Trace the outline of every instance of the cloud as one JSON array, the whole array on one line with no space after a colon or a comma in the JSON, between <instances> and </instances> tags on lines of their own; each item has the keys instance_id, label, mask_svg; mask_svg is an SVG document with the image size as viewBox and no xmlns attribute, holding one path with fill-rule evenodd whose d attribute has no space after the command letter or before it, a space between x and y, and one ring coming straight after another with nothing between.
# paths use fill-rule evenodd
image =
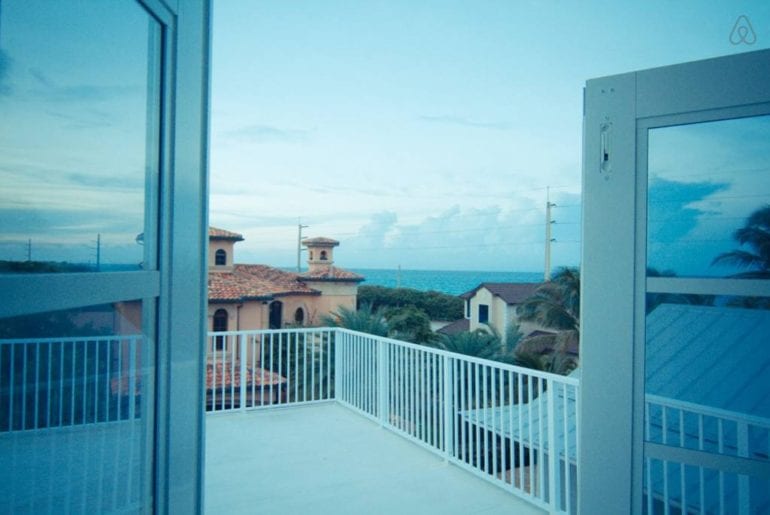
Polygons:
<instances>
[{"instance_id":1,"label":"cloud","mask_svg":"<svg viewBox=\"0 0 770 515\"><path fill-rule=\"evenodd\" d=\"M287 129L266 125L254 124L227 131L221 133L224 137L229 138L259 143L270 142L295 143L299 143L307 141L311 135L311 131L299 129Z\"/></svg>"},{"instance_id":2,"label":"cloud","mask_svg":"<svg viewBox=\"0 0 770 515\"><path fill-rule=\"evenodd\" d=\"M347 257L343 265L365 268L392 268L398 265L408 269L493 270L540 271L543 263L544 235L544 214L542 209L532 203L513 209L505 209L497 205L473 209L464 209L459 206L452 206L435 215L429 216L413 223L399 223L395 213L384 212L373 215L367 223L361 227L355 236L343 240L344 253ZM579 247L570 254L564 254L565 264L577 264Z\"/></svg>"},{"instance_id":3,"label":"cloud","mask_svg":"<svg viewBox=\"0 0 770 515\"><path fill-rule=\"evenodd\" d=\"M486 122L468 119L468 118L447 115L435 116L429 116L425 115L419 117L420 120L425 122L442 124L466 127L479 129L498 130L504 131L511 130L511 124L504 122Z\"/></svg>"},{"instance_id":4,"label":"cloud","mask_svg":"<svg viewBox=\"0 0 770 515\"><path fill-rule=\"evenodd\" d=\"M141 94L143 90L138 86L132 85L106 86L87 84L81 84L65 86L59 85L39 69L29 67L28 72L37 81L38 89L32 91L33 95L49 102L81 102L108 101L118 97Z\"/></svg>"},{"instance_id":5,"label":"cloud","mask_svg":"<svg viewBox=\"0 0 770 515\"><path fill-rule=\"evenodd\" d=\"M664 243L671 243L689 234L698 224L698 218L708 212L694 205L713 194L727 189L730 184L722 183L705 182L685 183L656 177L651 180L648 192L648 201L649 237L650 241Z\"/></svg>"}]
</instances>

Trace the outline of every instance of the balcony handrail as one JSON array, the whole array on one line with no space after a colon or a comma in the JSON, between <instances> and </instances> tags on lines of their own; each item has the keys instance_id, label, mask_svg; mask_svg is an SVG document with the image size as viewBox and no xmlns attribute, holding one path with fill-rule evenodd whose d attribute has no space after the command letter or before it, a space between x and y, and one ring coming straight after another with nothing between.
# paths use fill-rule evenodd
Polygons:
<instances>
[{"instance_id":1,"label":"balcony handrail","mask_svg":"<svg viewBox=\"0 0 770 515\"><path fill-rule=\"evenodd\" d=\"M706 416L738 423L745 423L754 426L765 428L770 428L770 419L759 416L731 411L719 408L661 396L653 394L645 394L645 403L682 410L693 414Z\"/></svg>"},{"instance_id":2,"label":"balcony handrail","mask_svg":"<svg viewBox=\"0 0 770 515\"><path fill-rule=\"evenodd\" d=\"M343 328L330 328L326 327L325 329L336 329L338 332L361 336L406 348L413 349L443 357L460 358L468 362L486 366L492 366L498 369L540 378L556 380L572 386L579 386L580 382L578 378L553 373L487 359L441 349L425 345L413 343L391 338L359 332Z\"/></svg>"}]
</instances>

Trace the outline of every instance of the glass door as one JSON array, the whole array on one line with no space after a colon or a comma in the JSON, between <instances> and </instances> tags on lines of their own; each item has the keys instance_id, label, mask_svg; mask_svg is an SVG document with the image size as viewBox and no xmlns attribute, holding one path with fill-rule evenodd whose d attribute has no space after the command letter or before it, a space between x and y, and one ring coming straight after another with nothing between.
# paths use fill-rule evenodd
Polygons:
<instances>
[{"instance_id":1,"label":"glass door","mask_svg":"<svg viewBox=\"0 0 770 515\"><path fill-rule=\"evenodd\" d=\"M163 25L137 1L64 3L3 1L0 17L0 251L0 466L0 513L149 513L154 507L155 385L160 285L158 240L160 221Z\"/></svg>"},{"instance_id":2,"label":"glass door","mask_svg":"<svg viewBox=\"0 0 770 515\"><path fill-rule=\"evenodd\" d=\"M770 119L767 106L754 106L750 116L745 109L683 115L639 121L637 148L642 158L637 174L646 193L646 218L638 226L646 232L646 255L643 352L644 356L644 417L643 513L765 513L770 511L770 480L767 476L770 452L770 245Z\"/></svg>"},{"instance_id":3,"label":"glass door","mask_svg":"<svg viewBox=\"0 0 770 515\"><path fill-rule=\"evenodd\" d=\"M770 215L770 90L766 86L770 70L770 50L753 52L588 80L585 91L583 185L583 251L581 275L581 360L579 502L582 513L764 513L770 511Z\"/></svg>"}]
</instances>

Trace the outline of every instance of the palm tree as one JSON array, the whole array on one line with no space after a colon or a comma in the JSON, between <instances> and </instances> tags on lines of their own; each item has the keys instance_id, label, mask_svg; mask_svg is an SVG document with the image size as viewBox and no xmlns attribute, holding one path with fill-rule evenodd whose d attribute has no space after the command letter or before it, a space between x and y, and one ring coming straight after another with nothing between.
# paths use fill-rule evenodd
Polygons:
<instances>
[{"instance_id":1,"label":"palm tree","mask_svg":"<svg viewBox=\"0 0 770 515\"><path fill-rule=\"evenodd\" d=\"M515 363L521 366L562 374L568 373L577 366L577 360L569 354L570 350L577 349L579 345L580 311L580 271L574 267L563 267L555 273L552 279L538 288L532 296L518 306L519 320L533 322L544 328L555 330L555 334L540 335L524 339L516 349Z\"/></svg>"},{"instance_id":2,"label":"palm tree","mask_svg":"<svg viewBox=\"0 0 770 515\"><path fill-rule=\"evenodd\" d=\"M561 331L579 331L580 277L579 270L574 267L563 267L554 274L553 278L538 288L532 296L518 306L519 320L534 322L545 328Z\"/></svg>"},{"instance_id":3,"label":"palm tree","mask_svg":"<svg viewBox=\"0 0 770 515\"><path fill-rule=\"evenodd\" d=\"M735 231L733 236L741 246L745 245L749 247L750 251L739 249L721 254L713 260L711 264L731 264L743 268L754 269L731 276L738 278L749 278L770 279L770 205L767 205L751 213L744 226Z\"/></svg>"},{"instance_id":4,"label":"palm tree","mask_svg":"<svg viewBox=\"0 0 770 515\"><path fill-rule=\"evenodd\" d=\"M385 318L383 308L373 309L371 304L362 304L358 310L344 307L340 307L336 312L322 317L322 325L334 327L340 327L370 334L377 336L388 336L390 331L389 326Z\"/></svg>"}]
</instances>

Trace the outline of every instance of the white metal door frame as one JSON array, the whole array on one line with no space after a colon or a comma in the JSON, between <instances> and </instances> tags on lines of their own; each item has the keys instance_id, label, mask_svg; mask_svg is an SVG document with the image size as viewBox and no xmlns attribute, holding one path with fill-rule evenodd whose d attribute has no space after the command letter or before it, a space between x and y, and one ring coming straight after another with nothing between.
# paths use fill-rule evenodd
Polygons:
<instances>
[{"instance_id":1,"label":"white metal door frame","mask_svg":"<svg viewBox=\"0 0 770 515\"><path fill-rule=\"evenodd\" d=\"M581 314L581 432L579 464L580 505L582 513L641 513L644 410L644 355L645 295L647 291L682 291L747 295L770 294L770 288L761 282L718 279L646 278L646 243L647 135L649 128L758 115L770 112L770 89L766 88L770 72L770 50L760 51L591 80L587 82L585 95L583 183L584 203Z\"/></svg>"}]
</instances>

